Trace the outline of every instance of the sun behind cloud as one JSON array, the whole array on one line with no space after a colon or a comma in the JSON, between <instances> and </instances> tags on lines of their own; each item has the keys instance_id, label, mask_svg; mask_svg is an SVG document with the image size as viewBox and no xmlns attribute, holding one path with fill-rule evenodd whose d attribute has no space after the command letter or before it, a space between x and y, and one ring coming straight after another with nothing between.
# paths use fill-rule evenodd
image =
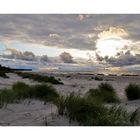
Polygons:
<instances>
[{"instance_id":1,"label":"sun behind cloud","mask_svg":"<svg viewBox=\"0 0 140 140\"><path fill-rule=\"evenodd\" d=\"M111 27L107 30L103 31L98 34L99 39L98 39L96 43L97 53L101 56L103 57L108 56L108 57L115 56L127 43L128 42L124 39L122 38L129 35L128 34L124 29L115 27Z\"/></svg>"}]
</instances>

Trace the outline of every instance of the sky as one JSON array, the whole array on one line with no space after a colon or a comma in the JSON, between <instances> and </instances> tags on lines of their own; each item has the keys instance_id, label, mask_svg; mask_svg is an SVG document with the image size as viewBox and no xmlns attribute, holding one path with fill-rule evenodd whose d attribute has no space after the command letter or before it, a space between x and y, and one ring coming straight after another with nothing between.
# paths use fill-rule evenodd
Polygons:
<instances>
[{"instance_id":1,"label":"sky","mask_svg":"<svg viewBox=\"0 0 140 140\"><path fill-rule=\"evenodd\" d=\"M47 14L36 14L32 15L28 14L22 14L12 15L0 14L0 64L14 68L31 68L35 70L39 70L50 71L54 70L61 71L99 71L130 72L140 72L140 14L119 14L121 15L115 14L116 15L108 14Z\"/></svg>"}]
</instances>

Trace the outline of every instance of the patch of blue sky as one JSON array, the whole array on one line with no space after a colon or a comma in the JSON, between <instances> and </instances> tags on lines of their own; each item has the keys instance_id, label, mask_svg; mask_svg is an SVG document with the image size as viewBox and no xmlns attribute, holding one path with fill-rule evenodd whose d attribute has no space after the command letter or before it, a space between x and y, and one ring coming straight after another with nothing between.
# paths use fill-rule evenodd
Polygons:
<instances>
[{"instance_id":1,"label":"patch of blue sky","mask_svg":"<svg viewBox=\"0 0 140 140\"><path fill-rule=\"evenodd\" d=\"M91 50L86 50L88 51L76 49L60 48L56 46L46 46L38 44L31 44L31 43L29 44L16 41L13 41L11 45L13 49L14 47L17 50L22 52L29 51L33 52L34 54L38 56L47 55L50 57L54 57L58 56L65 51L65 52L69 52L73 57L82 57L87 59L88 57L89 59L89 54L92 55L93 55L93 51Z\"/></svg>"},{"instance_id":2,"label":"patch of blue sky","mask_svg":"<svg viewBox=\"0 0 140 140\"><path fill-rule=\"evenodd\" d=\"M0 54L4 54L2 53L6 50L3 43L0 42Z\"/></svg>"},{"instance_id":3,"label":"patch of blue sky","mask_svg":"<svg viewBox=\"0 0 140 140\"><path fill-rule=\"evenodd\" d=\"M22 52L29 51L33 52L34 54L39 56L43 55L47 55L53 57L57 56L64 51L56 47L52 47L40 45L38 44L39 45L35 44L28 44L30 43L26 44L21 42L15 41L13 41L11 45L13 49L14 48L17 50Z\"/></svg>"}]
</instances>

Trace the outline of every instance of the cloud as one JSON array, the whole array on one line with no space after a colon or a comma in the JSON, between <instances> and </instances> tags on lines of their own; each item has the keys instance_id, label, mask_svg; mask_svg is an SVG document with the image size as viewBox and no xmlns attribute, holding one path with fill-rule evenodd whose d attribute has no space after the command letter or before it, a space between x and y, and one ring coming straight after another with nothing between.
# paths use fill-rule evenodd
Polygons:
<instances>
[{"instance_id":1,"label":"cloud","mask_svg":"<svg viewBox=\"0 0 140 140\"><path fill-rule=\"evenodd\" d=\"M7 48L6 50L10 52L10 54L5 54L1 55L1 57L6 58L13 59L17 59L31 61L36 61L36 57L32 52L26 51L22 53L22 52L15 50L17 49L11 48Z\"/></svg>"},{"instance_id":2,"label":"cloud","mask_svg":"<svg viewBox=\"0 0 140 140\"><path fill-rule=\"evenodd\" d=\"M8 54L4 54L0 55L1 59L4 58L4 59L8 59L9 62L11 60L12 63L12 60L17 60L15 61L22 60L26 61L26 63L30 62L34 62L40 64L45 64L45 65L49 63L51 63L55 65L55 63L76 63L73 60L73 58L70 53L66 52L61 53L59 57L48 57L48 55L37 56L32 52L29 51L21 52L13 48L7 48L8 53L9 52Z\"/></svg>"},{"instance_id":3,"label":"cloud","mask_svg":"<svg viewBox=\"0 0 140 140\"><path fill-rule=\"evenodd\" d=\"M40 44L53 47L53 46L69 48L73 48L82 49L86 50L93 49L95 45L95 40L89 40L88 42L86 37L81 36L81 34L86 34L93 30L91 30L91 28L92 22L82 22L78 20L76 20L77 16L78 15L0 15L0 38L1 42L4 42L8 40L12 41L13 40L22 41L20 42L29 43ZM84 15L82 16L88 20L90 20L89 15ZM75 40L79 40L80 41L75 41ZM73 39L73 35L75 35L74 37Z\"/></svg>"},{"instance_id":4,"label":"cloud","mask_svg":"<svg viewBox=\"0 0 140 140\"><path fill-rule=\"evenodd\" d=\"M110 27L109 29L102 32L98 34L98 37L101 38L116 37L123 37L128 36L128 34L124 29L116 27Z\"/></svg>"},{"instance_id":5,"label":"cloud","mask_svg":"<svg viewBox=\"0 0 140 140\"><path fill-rule=\"evenodd\" d=\"M26 43L42 44L43 45L52 47L54 46L68 48L75 48L77 49L90 50L88 49L95 50L96 40L98 37L102 37L108 35L114 35L122 36L126 38L139 40L140 32L139 26L140 20L140 15L122 15L124 14L118 15L104 15L94 14L66 15L44 15L46 14L40 15L29 15L31 14L26 15L22 14L24 15L0 15L0 38L1 42L5 42L8 40L17 40ZM81 35L85 34L89 35L88 37L84 36ZM77 16L78 18L80 20L77 20ZM93 36L94 33L94 38Z\"/></svg>"},{"instance_id":6,"label":"cloud","mask_svg":"<svg viewBox=\"0 0 140 140\"><path fill-rule=\"evenodd\" d=\"M50 62L50 60L48 56L46 55L44 55L40 57L40 61L43 63L45 63L48 62L46 63Z\"/></svg>"},{"instance_id":7,"label":"cloud","mask_svg":"<svg viewBox=\"0 0 140 140\"><path fill-rule=\"evenodd\" d=\"M42 63L47 63L48 61L53 62L57 62L59 63L63 61L58 58L48 58L47 56L43 56L40 58L32 53L27 51L28 52L20 52L14 49L10 48L12 41L18 41L22 43L27 43L36 44L37 48L43 45L49 47L58 47L56 48L62 47L68 49L74 48L81 50L89 50L96 51L96 43L99 38L103 38L109 36L115 36L120 37L131 42L128 44L117 53L117 55L111 58L103 58L97 53L96 56L97 61L101 62L105 61L113 65L123 65L131 63L133 64L139 62L140 42L139 35L140 37L140 27L139 29L140 21L140 15L136 15L122 14L121 15L115 14L116 15L109 14L105 15L101 14L91 14L87 15L85 14L77 15L79 14L71 15L67 15L63 14L59 15L33 15L29 14L27 15L21 14L23 15L0 15L0 42L5 44L6 50L12 52L9 54L5 54L3 57L14 59L20 59L30 61L38 61ZM72 58L67 61L72 63L73 59ZM132 54L125 54L128 50ZM128 60L132 60L132 62L125 62Z\"/></svg>"},{"instance_id":8,"label":"cloud","mask_svg":"<svg viewBox=\"0 0 140 140\"><path fill-rule=\"evenodd\" d=\"M114 66L120 66L131 65L140 64L140 54L132 55L133 54L129 51L126 52L126 53L122 55L117 58L112 57L107 59L106 58L106 62Z\"/></svg>"},{"instance_id":9,"label":"cloud","mask_svg":"<svg viewBox=\"0 0 140 140\"><path fill-rule=\"evenodd\" d=\"M65 63L73 63L73 61L74 63L73 58L70 53L66 52L64 52L60 54L60 56L61 60Z\"/></svg>"},{"instance_id":10,"label":"cloud","mask_svg":"<svg viewBox=\"0 0 140 140\"><path fill-rule=\"evenodd\" d=\"M99 62L104 60L104 57L100 56L97 52L95 55L96 55L96 60L99 61Z\"/></svg>"},{"instance_id":11,"label":"cloud","mask_svg":"<svg viewBox=\"0 0 140 140\"><path fill-rule=\"evenodd\" d=\"M79 16L78 14L78 17L80 21L84 20L84 15L80 14Z\"/></svg>"},{"instance_id":12,"label":"cloud","mask_svg":"<svg viewBox=\"0 0 140 140\"><path fill-rule=\"evenodd\" d=\"M49 34L49 37L52 38L59 38L61 37L57 34Z\"/></svg>"},{"instance_id":13,"label":"cloud","mask_svg":"<svg viewBox=\"0 0 140 140\"><path fill-rule=\"evenodd\" d=\"M82 21L90 17L90 15L88 14L79 14L78 17L79 20Z\"/></svg>"},{"instance_id":14,"label":"cloud","mask_svg":"<svg viewBox=\"0 0 140 140\"><path fill-rule=\"evenodd\" d=\"M26 51L23 53L22 54L21 60L22 59L31 61L36 60L36 57L35 56L32 52Z\"/></svg>"}]
</instances>

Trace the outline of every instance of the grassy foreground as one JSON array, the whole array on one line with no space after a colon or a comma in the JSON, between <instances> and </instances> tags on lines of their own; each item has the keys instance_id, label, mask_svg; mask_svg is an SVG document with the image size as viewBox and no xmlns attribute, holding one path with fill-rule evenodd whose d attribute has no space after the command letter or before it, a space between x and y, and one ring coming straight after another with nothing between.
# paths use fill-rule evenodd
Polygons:
<instances>
[{"instance_id":1,"label":"grassy foreground","mask_svg":"<svg viewBox=\"0 0 140 140\"><path fill-rule=\"evenodd\" d=\"M90 89L86 97L74 96L74 94L69 95L71 96L66 97L62 96L58 98L57 103L58 108L58 112L60 115L64 115L68 117L70 122L73 120L79 122L79 125L88 126L127 126L136 125L139 123L138 120L138 112L136 111L132 113L128 113L123 107L116 105L115 104L120 102L119 98L118 98L116 93L114 89L111 84L106 83L103 83L99 84L98 88L94 89ZM105 104L107 105L108 103L112 103L115 105L111 105L110 107L105 106Z\"/></svg>"},{"instance_id":2,"label":"grassy foreground","mask_svg":"<svg viewBox=\"0 0 140 140\"><path fill-rule=\"evenodd\" d=\"M111 107L105 107L104 104L98 103L91 100L87 98L83 98L78 96L71 95L67 97L61 97L59 98L57 103L58 109L58 111L60 115L64 115L68 117L70 122L73 120L78 122L80 126L130 126L137 125L138 123L137 113L136 111L132 113L128 113L124 108L116 106L115 105Z\"/></svg>"},{"instance_id":3,"label":"grassy foreground","mask_svg":"<svg viewBox=\"0 0 140 140\"><path fill-rule=\"evenodd\" d=\"M129 126L138 125L139 123L137 111L136 111L132 113L128 113L124 108L114 105L110 106L107 106L104 104L108 103L108 100L105 99L109 96L109 101L110 104L110 101L116 102L116 96L114 99L114 90L111 86L106 84L106 83L102 84L101 83L97 89L101 92L102 92L102 90L104 95L103 100L100 92L98 96L92 95L91 97L90 93L88 96L84 97L76 96L72 94L66 97L62 96L59 95L55 89L51 86L45 84L37 85L30 86L26 84L21 82L18 82L13 85L11 89L6 89L0 90L0 107L5 107L7 104L12 103L16 103L21 101L25 99L36 99L41 100L45 102L51 102L55 104L57 106L59 115L64 115L68 117L70 122L73 120L78 122L80 126ZM113 94L113 96L111 96L111 98L109 94ZM107 92L109 92L108 94L103 91ZM101 98L100 100L98 99Z\"/></svg>"}]
</instances>

